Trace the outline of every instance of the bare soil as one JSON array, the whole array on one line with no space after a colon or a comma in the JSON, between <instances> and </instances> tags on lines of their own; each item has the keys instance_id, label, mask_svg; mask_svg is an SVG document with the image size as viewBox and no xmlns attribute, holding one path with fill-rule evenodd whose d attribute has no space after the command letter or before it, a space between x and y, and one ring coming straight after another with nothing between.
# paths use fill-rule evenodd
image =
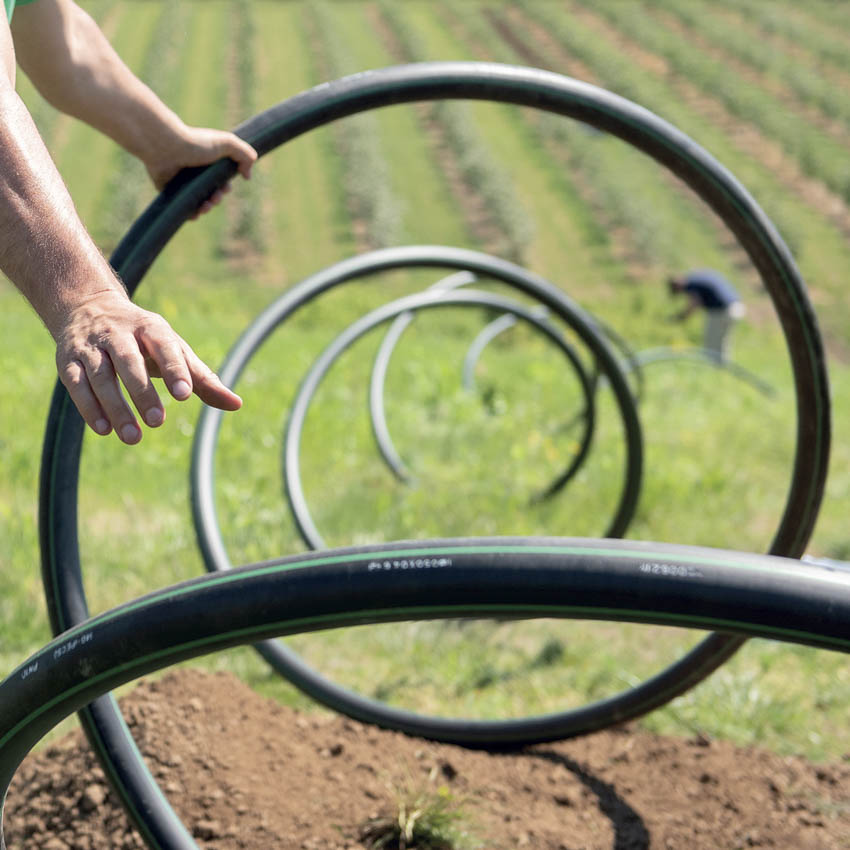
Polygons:
<instances>
[{"instance_id":1,"label":"bare soil","mask_svg":"<svg viewBox=\"0 0 850 850\"><path fill-rule=\"evenodd\" d=\"M828 765L702 738L662 738L629 726L515 753L487 753L421 741L323 713L300 713L265 699L231 676L181 668L160 679L141 682L121 703L147 762L201 849L362 850L362 825L371 817L392 813L402 787L445 789L465 806L464 824L486 849L535 848L546 850L675 848L700 849L765 847L822 850L850 847L850 753ZM6 821L9 850L126 850L145 846L131 828L78 730L31 755L18 772L7 800Z\"/></svg>"}]
</instances>

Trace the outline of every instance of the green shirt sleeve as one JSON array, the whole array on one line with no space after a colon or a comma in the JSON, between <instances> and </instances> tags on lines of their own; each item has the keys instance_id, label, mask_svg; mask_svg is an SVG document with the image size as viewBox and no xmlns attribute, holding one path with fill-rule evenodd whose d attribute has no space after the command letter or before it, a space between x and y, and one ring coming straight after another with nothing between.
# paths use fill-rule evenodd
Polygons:
<instances>
[{"instance_id":1,"label":"green shirt sleeve","mask_svg":"<svg viewBox=\"0 0 850 850\"><path fill-rule=\"evenodd\" d=\"M9 21L11 21L14 9L15 9L16 5L25 5L36 1L34 0L4 0L7 16Z\"/></svg>"}]
</instances>

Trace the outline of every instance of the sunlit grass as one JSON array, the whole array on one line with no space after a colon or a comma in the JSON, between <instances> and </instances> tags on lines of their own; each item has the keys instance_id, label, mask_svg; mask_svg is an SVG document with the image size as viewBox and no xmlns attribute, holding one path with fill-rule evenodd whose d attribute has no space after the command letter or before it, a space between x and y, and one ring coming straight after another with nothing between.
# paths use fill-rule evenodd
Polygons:
<instances>
[{"instance_id":1,"label":"sunlit grass","mask_svg":"<svg viewBox=\"0 0 850 850\"><path fill-rule=\"evenodd\" d=\"M329 545L448 535L505 534L599 535L604 531L623 485L622 426L609 391L599 390L599 424L588 461L563 493L539 505L530 501L575 451L575 432L566 428L581 400L561 357L530 328L515 328L490 345L479 362L474 390L463 387L460 368L469 345L491 314L467 309L422 313L399 344L386 380L388 426L415 483L395 481L376 451L365 402L380 329L351 348L324 381L305 423L301 452L303 486L316 523ZM646 474L630 537L766 551L775 532L789 484L795 437L794 396L782 337L755 286L748 295L759 310L735 334L735 359L777 390L772 399L709 365L675 362L648 366L641 412ZM695 633L616 624L482 621L364 627L290 639L321 671L367 694L426 712L484 717L521 716L573 706L625 689L669 663L698 638ZM182 230L144 282L139 300L163 313L207 361L216 366L245 327L285 286L355 251L332 143L327 133L300 140L260 162L266 255L249 271L223 259L217 249L227 229L224 209ZM188 469L199 404L168 402L168 423L135 449L87 435L81 472L80 515L82 558L93 612L203 571L189 509ZM305 372L324 345L373 305L432 284L440 272L381 276L324 297L273 335L239 380L246 407L223 423L217 460L216 494L223 533L234 564L303 550L283 494L281 447L289 406ZM682 328L665 322L671 307L657 280L634 281L563 161L536 143L534 126L510 110L479 104L470 110L497 159L508 169L536 224L529 262L640 345L697 345L700 322ZM54 376L52 343L20 297L5 285L0 288L0 399L0 618L0 672L8 672L49 638L38 572L37 484L41 439ZM850 751L845 719L850 697L846 660L838 655L753 640L710 679L644 721L662 733L702 733L828 759ZM380 114L394 190L409 201L404 227L411 242L465 243L469 236L415 116L399 108ZM658 268L679 263L693 252L732 265L733 260L707 217L611 139L593 149L613 186L618 180L647 203L647 243ZM302 4L257 3L254 35L256 103L266 106L315 82ZM192 3L185 75L174 101L195 122L223 123L227 79L216 52L205 47L228 40L227 3ZM754 175L772 204L791 216L813 287L834 290L846 252L828 226L779 194L759 163L745 162L716 128L705 128L714 149ZM811 548L819 554L850 559L846 522L850 493L845 423L850 369L833 357L837 436L827 498ZM113 159L102 141L84 157L93 136L75 127L62 144L62 160L88 214L99 214L96 196ZM305 709L312 703L273 675L248 648L196 662L234 672L259 690ZM444 32L432 4L418 3L407 14L422 32L428 55L472 56L471 47ZM358 36L352 52L367 66L389 61L359 2L340 12ZM118 10L144 18L143 34L155 25L153 4L126 3ZM669 114L705 127L677 103ZM286 30L287 50L277 50L279 28ZM830 328L848 320L831 309ZM140 64L146 52L141 42L133 55ZM131 38L122 22L119 40Z\"/></svg>"}]
</instances>

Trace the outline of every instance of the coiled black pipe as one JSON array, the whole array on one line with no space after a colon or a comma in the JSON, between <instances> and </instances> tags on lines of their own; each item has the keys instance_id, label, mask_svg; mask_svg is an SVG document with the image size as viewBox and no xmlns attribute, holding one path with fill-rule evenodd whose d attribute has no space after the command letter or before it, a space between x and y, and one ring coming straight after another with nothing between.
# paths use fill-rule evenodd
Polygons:
<instances>
[{"instance_id":1,"label":"coiled black pipe","mask_svg":"<svg viewBox=\"0 0 850 850\"><path fill-rule=\"evenodd\" d=\"M605 376L609 376L623 424L626 448L623 487L617 508L604 533L609 537L622 536L631 520L639 496L643 456L642 440L636 408L619 363L593 321L552 284L505 260L471 251L437 246L409 246L372 252L337 263L298 284L266 308L241 336L223 363L220 374L225 383L234 387L250 360L270 334L291 318L297 309L333 287L383 270L424 265L461 269L501 281L536 297L548 297L551 312L572 328L591 349ZM425 306L468 303L501 309L536 324L536 312L498 296L439 288L390 304L357 321L335 339L307 373L292 405L285 441L284 479L287 498L301 537L310 548L319 549L325 544L311 517L300 479L299 443L308 406L322 378L339 354L371 328L390 318L406 315ZM310 667L291 649L280 642L268 642L256 647L270 665L308 694L333 709L373 723L444 740L446 724L391 707L333 683ZM207 568L215 572L232 568L215 512L214 455L222 415L208 408L201 415L195 437L191 478L193 513L200 548ZM492 743L525 742L529 734L540 735L540 723L514 720L482 722L477 735L483 736L487 728ZM563 737L572 726L574 714L586 724L588 712L582 710L550 716L548 738ZM587 434L592 435L594 423L593 389L582 369ZM569 357L575 356L553 324L537 326ZM557 486L581 464L590 445L589 438L552 486ZM594 704L591 714L598 713L601 726L606 712L621 710L623 702ZM459 742L459 732L452 739Z\"/></svg>"},{"instance_id":2,"label":"coiled black pipe","mask_svg":"<svg viewBox=\"0 0 850 850\"><path fill-rule=\"evenodd\" d=\"M774 557L692 547L627 541L543 538L482 538L404 542L310 553L213 574L162 589L71 627L13 671L0 685L0 847L6 847L2 837L2 807L10 781L27 752L65 716L111 688L158 669L209 652L277 635L359 624L463 616L566 617L650 623L730 631L850 652L850 570ZM467 737L475 743L475 724Z\"/></svg>"},{"instance_id":3,"label":"coiled black pipe","mask_svg":"<svg viewBox=\"0 0 850 850\"><path fill-rule=\"evenodd\" d=\"M395 103L452 98L487 100L520 105L561 114L620 137L674 172L723 220L752 259L775 306L787 341L796 391L797 433L795 460L783 514L770 548L771 554L802 556L816 519L826 476L830 434L828 385L823 348L811 304L791 254L767 217L741 184L694 141L646 109L600 88L546 71L487 63L442 62L407 65L358 74L304 92L267 110L236 129L263 156L292 139L344 116ZM77 490L83 423L61 385L57 385L50 409L42 459L40 515L42 570L52 628L56 634L86 621L88 613L77 539ZM192 849L196 845L178 822L143 764L113 699L101 696L80 714L82 723L107 773L150 847ZM226 160L209 167L182 172L135 222L110 260L132 293L160 252L197 207L235 173L235 164ZM699 681L725 661L741 645L742 637L716 633L689 653L684 664L674 665L647 691L601 722L612 722L654 708ZM571 734L598 727L578 724Z\"/></svg>"},{"instance_id":4,"label":"coiled black pipe","mask_svg":"<svg viewBox=\"0 0 850 850\"><path fill-rule=\"evenodd\" d=\"M414 480L395 447L388 428L384 401L384 387L387 370L394 351L404 332L414 320L415 310L398 316L389 327L374 359L369 388L369 407L373 434L380 454L397 480L410 484ZM577 442L578 447L567 467L531 501L537 501L548 498L561 490L578 471L587 455L593 432L586 420L587 408L591 402L585 399L585 407L571 418L570 423L583 425ZM519 320L513 313L506 313L485 326L473 341L463 361L462 382L467 389L473 390L475 368L482 351L490 341ZM472 285L479 280L469 272L459 271L437 281L429 289L448 290ZM561 341L570 350L564 352L571 365L571 369L583 387L589 383L595 387L598 379L598 368L589 382L585 367L572 347L565 339ZM534 311L534 320L528 320L545 334L552 330L542 328L548 317L548 311L540 307ZM642 374L636 363L627 357L630 367L626 371L636 378L637 387L636 398L639 397Z\"/></svg>"},{"instance_id":5,"label":"coiled black pipe","mask_svg":"<svg viewBox=\"0 0 850 850\"><path fill-rule=\"evenodd\" d=\"M589 450L595 423L595 405L592 387L574 351L556 327L539 321L533 310L495 294L470 290L459 292L432 290L388 304L363 317L336 338L310 369L292 404L284 442L284 479L287 498L299 532L310 549L322 549L326 545L312 519L304 493L300 475L300 439L309 404L323 378L339 354L374 327L393 318L430 307L466 305L498 309L518 319L535 325L564 354L580 381L582 392L584 434L577 451L558 479L567 481L581 465ZM636 453L626 465L627 474L635 470L639 473L642 465L642 445L638 431L626 435L628 450ZM635 505L629 504L629 516L615 518L625 525ZM632 417L629 422L638 422L637 417ZM632 404L629 396L625 403Z\"/></svg>"}]
</instances>

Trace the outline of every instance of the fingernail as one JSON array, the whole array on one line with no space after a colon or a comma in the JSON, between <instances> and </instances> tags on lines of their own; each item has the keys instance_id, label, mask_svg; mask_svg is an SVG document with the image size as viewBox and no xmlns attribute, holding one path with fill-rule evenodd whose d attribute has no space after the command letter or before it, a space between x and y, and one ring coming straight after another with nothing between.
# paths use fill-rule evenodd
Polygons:
<instances>
[{"instance_id":1,"label":"fingernail","mask_svg":"<svg viewBox=\"0 0 850 850\"><path fill-rule=\"evenodd\" d=\"M149 409L145 415L145 422L151 427L156 427L162 424L164 420L164 411L157 407Z\"/></svg>"},{"instance_id":2,"label":"fingernail","mask_svg":"<svg viewBox=\"0 0 850 850\"><path fill-rule=\"evenodd\" d=\"M181 380L176 381L172 387L172 393L174 397L180 400L188 398L191 394L192 390L190 384L186 381L181 379Z\"/></svg>"},{"instance_id":3,"label":"fingernail","mask_svg":"<svg viewBox=\"0 0 850 850\"><path fill-rule=\"evenodd\" d=\"M99 434L104 435L108 434L111 428L110 423L106 420L100 417L95 423L95 431Z\"/></svg>"},{"instance_id":4,"label":"fingernail","mask_svg":"<svg viewBox=\"0 0 850 850\"><path fill-rule=\"evenodd\" d=\"M138 442L141 438L141 433L138 427L131 424L124 425L121 430L121 436L123 441L130 444Z\"/></svg>"}]
</instances>

